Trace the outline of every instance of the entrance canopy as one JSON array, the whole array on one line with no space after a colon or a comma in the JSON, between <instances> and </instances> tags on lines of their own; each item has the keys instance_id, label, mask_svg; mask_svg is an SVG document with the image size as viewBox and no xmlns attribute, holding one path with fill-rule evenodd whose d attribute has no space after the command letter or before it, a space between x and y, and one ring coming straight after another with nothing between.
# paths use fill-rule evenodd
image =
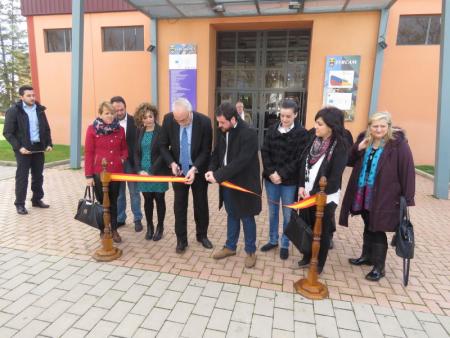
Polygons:
<instances>
[{"instance_id":1,"label":"entrance canopy","mask_svg":"<svg viewBox=\"0 0 450 338\"><path fill-rule=\"evenodd\" d=\"M337 12L364 11L380 10L389 8L398 0L299 0L295 1L277 0L254 0L250 1L246 0L128 0L128 2L152 18L179 18L222 17L280 15L287 14Z\"/></svg>"}]
</instances>

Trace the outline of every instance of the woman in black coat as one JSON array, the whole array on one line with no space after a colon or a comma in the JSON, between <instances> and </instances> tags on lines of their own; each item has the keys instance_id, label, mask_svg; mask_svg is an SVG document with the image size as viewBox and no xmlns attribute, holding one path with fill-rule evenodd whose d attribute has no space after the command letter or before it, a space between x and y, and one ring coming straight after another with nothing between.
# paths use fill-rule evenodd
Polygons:
<instances>
[{"instance_id":1,"label":"woman in black coat","mask_svg":"<svg viewBox=\"0 0 450 338\"><path fill-rule=\"evenodd\" d=\"M348 165L354 167L344 197L339 220L339 224L348 226L348 215L361 215L365 224L364 228L362 253L359 258L349 259L351 265L373 265L372 271L366 275L366 280L377 281L385 275L385 263L388 246L386 232L394 232L399 222L400 202L400 197L404 196L408 206L414 206L415 182L415 172L413 159L411 151L403 131L393 129L390 114L386 112L373 114L370 118L367 131L360 134L352 149Z\"/></svg>"},{"instance_id":2,"label":"woman in black coat","mask_svg":"<svg viewBox=\"0 0 450 338\"><path fill-rule=\"evenodd\" d=\"M160 155L159 144L159 137L161 129L157 122L158 116L158 111L156 107L148 103L143 103L138 106L135 114L135 118L138 128L134 158L136 172L142 175L168 175L168 170L162 156ZM145 238L149 240L153 239L155 241L160 240L163 234L166 209L165 198L165 193L168 189L168 183L156 183L138 182L138 190L143 193L144 201L144 209L147 222L147 230ZM156 231L154 231L153 218L154 200L156 203L158 221Z\"/></svg>"},{"instance_id":3,"label":"woman in black coat","mask_svg":"<svg viewBox=\"0 0 450 338\"><path fill-rule=\"evenodd\" d=\"M344 135L343 116L343 112L337 108L333 107L325 107L318 112L315 117L315 136L303 153L300 166L299 185L298 194L300 199L304 199L317 193L320 192L319 181L322 176L327 177L327 185L325 191L327 195L327 203L324 211L320 250L318 260L318 272L321 273L326 261L330 243L331 234L335 229L335 211L339 201L342 174L347 164L348 152L347 142ZM304 253L303 259L298 262L299 267L308 267L311 259L311 253ZM312 207L304 211L307 219L314 220L316 208Z\"/></svg>"}]
</instances>

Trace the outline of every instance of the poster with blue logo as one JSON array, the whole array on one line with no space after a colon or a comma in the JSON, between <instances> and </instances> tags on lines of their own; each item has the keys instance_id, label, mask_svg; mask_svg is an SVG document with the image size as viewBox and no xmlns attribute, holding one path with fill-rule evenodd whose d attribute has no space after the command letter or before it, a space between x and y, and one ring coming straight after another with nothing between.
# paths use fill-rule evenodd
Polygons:
<instances>
[{"instance_id":1,"label":"poster with blue logo","mask_svg":"<svg viewBox=\"0 0 450 338\"><path fill-rule=\"evenodd\" d=\"M171 44L169 50L169 92L170 108L173 102L178 98L185 98L189 100L194 110L196 110L197 99L196 95L197 89L197 46L194 44Z\"/></svg>"},{"instance_id":2,"label":"poster with blue logo","mask_svg":"<svg viewBox=\"0 0 450 338\"><path fill-rule=\"evenodd\" d=\"M327 106L334 106L344 111L346 121L353 121L355 117L357 93L358 89L360 66L360 56L327 56L326 61L325 80L323 98L323 104Z\"/></svg>"}]
</instances>

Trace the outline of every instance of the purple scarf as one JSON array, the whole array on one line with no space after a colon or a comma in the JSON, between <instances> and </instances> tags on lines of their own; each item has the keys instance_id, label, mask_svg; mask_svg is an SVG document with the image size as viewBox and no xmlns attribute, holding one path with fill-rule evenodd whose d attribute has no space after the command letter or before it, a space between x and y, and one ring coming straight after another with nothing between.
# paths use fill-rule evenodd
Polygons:
<instances>
[{"instance_id":1,"label":"purple scarf","mask_svg":"<svg viewBox=\"0 0 450 338\"><path fill-rule=\"evenodd\" d=\"M331 142L331 137L328 138L324 140L322 138L316 137L315 138L311 147L310 150L308 158L308 163L309 167L312 167L328 150L330 146Z\"/></svg>"},{"instance_id":2,"label":"purple scarf","mask_svg":"<svg viewBox=\"0 0 450 338\"><path fill-rule=\"evenodd\" d=\"M330 137L324 140L316 136L315 138L306 159L305 168L305 181L309 183L309 172L313 165L317 163L322 156L327 155L325 159L326 163L330 161L332 155L337 144L337 140L334 140Z\"/></svg>"}]
</instances>

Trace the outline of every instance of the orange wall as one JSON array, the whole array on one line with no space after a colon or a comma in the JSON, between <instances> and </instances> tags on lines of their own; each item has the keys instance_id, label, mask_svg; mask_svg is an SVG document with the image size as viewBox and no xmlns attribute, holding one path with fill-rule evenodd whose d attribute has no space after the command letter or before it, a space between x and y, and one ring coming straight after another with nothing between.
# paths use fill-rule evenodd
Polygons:
<instances>
[{"instance_id":1,"label":"orange wall","mask_svg":"<svg viewBox=\"0 0 450 338\"><path fill-rule=\"evenodd\" d=\"M346 128L350 130L354 137L365 127L367 123L369 110L375 58L377 35L379 23L379 12L371 12L367 13L353 13L337 15L335 14L329 14L325 16L320 16L320 20L314 21L310 66L308 93L307 126L312 128L315 114L323 105L323 91L325 72L325 59L327 55L360 55L361 59L355 118L353 122L346 122Z\"/></svg>"},{"instance_id":2,"label":"orange wall","mask_svg":"<svg viewBox=\"0 0 450 338\"><path fill-rule=\"evenodd\" d=\"M358 12L353 13L311 14L280 16L177 20L158 20L158 56L159 108L163 114L169 111L169 86L168 51L171 43L195 43L198 48L198 71L197 94L198 110L213 117L215 101L216 32L223 30L254 30L287 29L310 27L312 31L308 84L307 127L312 127L315 113L322 107L326 55L361 55L359 88L356 105L355 121L346 123L354 136L366 127L371 91L379 18L379 12ZM439 46L396 46L396 40L400 14L436 14L441 12L441 0L400 0L391 8L386 36L388 47L385 51L378 110L387 110L392 113L395 124L406 129L417 164L429 164L434 162L437 97L439 72ZM140 102L151 100L150 54L146 51L134 52L101 52L101 26L144 25L144 47L150 45L149 26L151 20L139 12L85 14L83 93L83 132L95 117L98 104L114 95L123 95L131 113ZM70 133L70 97L71 53L45 53L43 29L71 27L71 15L55 15L51 16L36 16L31 20L35 33L37 68L41 101L46 106L55 143L69 143Z\"/></svg>"},{"instance_id":3,"label":"orange wall","mask_svg":"<svg viewBox=\"0 0 450 338\"><path fill-rule=\"evenodd\" d=\"M139 103L150 100L151 91L150 70L150 53L143 51L113 52L102 52L101 27L110 26L144 25L144 49L150 44L149 27L150 19L139 12L119 12L115 13L85 14L83 89L82 138L84 143L84 133L88 125L96 118L98 104L104 100L109 100L112 96L121 95L126 99L128 111L132 112ZM47 108L47 112L52 131L53 143L69 144L70 138L71 58L71 53L45 53L44 29L71 27L71 15L54 15L52 16L34 16L34 26L40 93L40 99Z\"/></svg>"},{"instance_id":4,"label":"orange wall","mask_svg":"<svg viewBox=\"0 0 450 338\"><path fill-rule=\"evenodd\" d=\"M216 31L225 30L261 30L311 27L312 31L308 88L307 127L312 126L315 113L322 107L323 97L323 87L326 56L335 54L348 55L361 55L361 67L355 121L346 125L355 134L364 128L367 121L373 72L376 37L378 29L379 12L360 12L355 13L321 14L257 17L179 20L158 20L158 55L159 107L162 113L170 112L169 101L168 51L171 43L195 43L198 47L198 73L197 94L198 110L213 117L215 103ZM83 132L95 117L98 103L115 95L122 95L127 100L129 111L133 112L136 105L143 101L150 100L151 87L150 80L150 54L146 52L101 52L101 27L120 25L144 25L144 46L149 46L149 18L138 12L121 12L117 13L85 14L83 94ZM70 85L71 53L45 53L43 29L71 27L71 15L34 16L34 26L37 50L37 59L41 102L48 107L48 114L55 143L69 143L70 131Z\"/></svg>"},{"instance_id":5,"label":"orange wall","mask_svg":"<svg viewBox=\"0 0 450 338\"><path fill-rule=\"evenodd\" d=\"M440 49L438 45L396 46L399 16L409 14L441 14L441 0L400 0L391 8L389 18L386 40L388 47L385 52L378 110L386 110L392 113L394 124L398 125L405 129L414 155L415 164L434 164L436 130Z\"/></svg>"},{"instance_id":6,"label":"orange wall","mask_svg":"<svg viewBox=\"0 0 450 338\"><path fill-rule=\"evenodd\" d=\"M357 13L346 13L299 15L260 17L250 17L207 19L173 20L158 20L159 102L160 111L165 112L170 111L169 102L168 52L170 44L177 43L197 43L198 55L197 94L198 110L213 117L215 92L215 66L216 30L261 30L291 28L312 26L312 34L308 90L307 127L312 126L315 113L322 107L323 97L323 88L326 56L335 54L346 55L361 55L361 62L359 88L356 106L356 117L354 122L348 123L347 127L355 134L365 127L369 108L374 62L375 48L379 22L379 12L361 12Z\"/></svg>"}]
</instances>

